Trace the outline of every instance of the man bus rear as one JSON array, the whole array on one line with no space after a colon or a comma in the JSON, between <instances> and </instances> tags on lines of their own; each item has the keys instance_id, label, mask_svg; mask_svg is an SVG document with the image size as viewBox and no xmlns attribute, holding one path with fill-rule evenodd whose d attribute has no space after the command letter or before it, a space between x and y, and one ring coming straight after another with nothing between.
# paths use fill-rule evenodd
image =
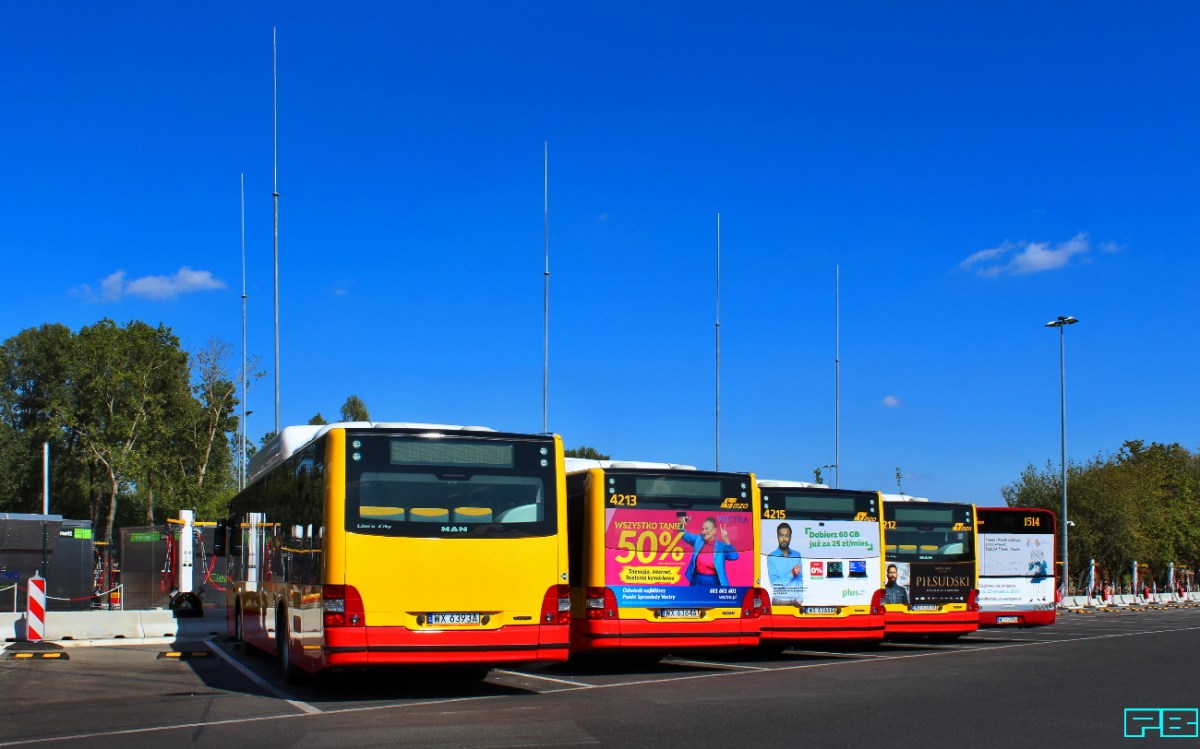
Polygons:
<instances>
[{"instance_id":1,"label":"man bus rear","mask_svg":"<svg viewBox=\"0 0 1200 749\"><path fill-rule=\"evenodd\" d=\"M883 507L885 563L884 605L886 610L885 633L888 638L919 636L952 639L977 630L979 625L975 516L971 504L941 503L906 496L885 494Z\"/></svg>"},{"instance_id":2,"label":"man bus rear","mask_svg":"<svg viewBox=\"0 0 1200 749\"><path fill-rule=\"evenodd\" d=\"M567 481L572 597L571 643L573 652L613 652L658 654L689 649L751 647L759 642L759 619L766 598L759 587L755 521L760 500L752 473L706 472L674 464L567 459Z\"/></svg>"},{"instance_id":3,"label":"man bus rear","mask_svg":"<svg viewBox=\"0 0 1200 749\"><path fill-rule=\"evenodd\" d=\"M764 585L769 595L769 609L762 619L762 642L764 646L779 649L791 643L816 640L877 641L883 639L885 613L881 583L882 537L882 504L878 492L831 489L825 485L791 481L759 480L761 498L760 532L762 552L760 566Z\"/></svg>"}]
</instances>

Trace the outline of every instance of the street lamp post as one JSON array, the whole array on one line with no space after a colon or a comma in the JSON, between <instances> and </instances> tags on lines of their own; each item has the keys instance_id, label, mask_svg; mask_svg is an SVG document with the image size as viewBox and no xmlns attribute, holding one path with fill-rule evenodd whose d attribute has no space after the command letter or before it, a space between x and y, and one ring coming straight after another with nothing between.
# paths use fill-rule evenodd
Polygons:
<instances>
[{"instance_id":1,"label":"street lamp post","mask_svg":"<svg viewBox=\"0 0 1200 749\"><path fill-rule=\"evenodd\" d=\"M1060 335L1060 431L1062 504L1059 522L1062 529L1062 549L1061 554L1062 576L1062 594L1065 599L1069 588L1068 545L1067 485L1065 406L1065 361L1064 330L1066 326L1078 323L1077 319L1071 316L1059 316L1054 320L1046 323L1044 327L1058 328Z\"/></svg>"}]
</instances>

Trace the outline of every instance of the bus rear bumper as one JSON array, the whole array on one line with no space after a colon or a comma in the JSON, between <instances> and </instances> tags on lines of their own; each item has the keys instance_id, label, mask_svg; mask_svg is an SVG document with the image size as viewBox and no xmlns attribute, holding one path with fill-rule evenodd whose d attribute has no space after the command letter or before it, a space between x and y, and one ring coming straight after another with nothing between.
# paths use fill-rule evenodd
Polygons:
<instances>
[{"instance_id":1,"label":"bus rear bumper","mask_svg":"<svg viewBox=\"0 0 1200 749\"><path fill-rule=\"evenodd\" d=\"M628 649L665 651L691 649L752 648L760 643L760 619L729 618L703 622L647 621L643 620L575 621L572 631L572 649L579 651L587 651Z\"/></svg>"},{"instance_id":2,"label":"bus rear bumper","mask_svg":"<svg viewBox=\"0 0 1200 749\"><path fill-rule=\"evenodd\" d=\"M885 632L884 615L823 616L801 616L775 614L761 618L761 637L763 642L772 642L806 640L878 641L883 639Z\"/></svg>"},{"instance_id":3,"label":"bus rear bumper","mask_svg":"<svg viewBox=\"0 0 1200 749\"><path fill-rule=\"evenodd\" d=\"M956 611L941 613L906 613L889 611L885 617L885 637L904 636L958 636L977 631L979 627L979 612Z\"/></svg>"},{"instance_id":4,"label":"bus rear bumper","mask_svg":"<svg viewBox=\"0 0 1200 749\"><path fill-rule=\"evenodd\" d=\"M1052 609L1037 611L984 611L979 613L980 627L1023 627L1053 625L1056 620L1056 611Z\"/></svg>"},{"instance_id":5,"label":"bus rear bumper","mask_svg":"<svg viewBox=\"0 0 1200 749\"><path fill-rule=\"evenodd\" d=\"M401 627L340 628L326 630L322 650L324 665L330 667L377 665L466 664L474 665L555 663L565 661L569 654L569 631L567 625L530 625L526 626L507 626L489 630L442 630L416 631Z\"/></svg>"}]
</instances>

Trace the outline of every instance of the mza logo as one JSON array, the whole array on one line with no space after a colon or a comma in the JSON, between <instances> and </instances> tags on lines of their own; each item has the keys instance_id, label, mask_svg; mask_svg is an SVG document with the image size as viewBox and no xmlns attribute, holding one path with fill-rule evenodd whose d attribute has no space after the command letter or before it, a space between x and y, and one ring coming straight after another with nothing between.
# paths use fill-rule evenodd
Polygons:
<instances>
[{"instance_id":1,"label":"mza logo","mask_svg":"<svg viewBox=\"0 0 1200 749\"><path fill-rule=\"evenodd\" d=\"M868 514L867 512L858 512L853 520L857 521L876 522L877 518Z\"/></svg>"},{"instance_id":2,"label":"mza logo","mask_svg":"<svg viewBox=\"0 0 1200 749\"><path fill-rule=\"evenodd\" d=\"M951 531L970 531L971 527L968 523L956 522L953 527Z\"/></svg>"},{"instance_id":3,"label":"mza logo","mask_svg":"<svg viewBox=\"0 0 1200 749\"><path fill-rule=\"evenodd\" d=\"M738 499L733 497L725 498L721 506L722 509L749 509L749 504L744 502L738 502Z\"/></svg>"},{"instance_id":4,"label":"mza logo","mask_svg":"<svg viewBox=\"0 0 1200 749\"><path fill-rule=\"evenodd\" d=\"M1160 738L1200 738L1200 708L1125 708L1124 713L1124 738L1145 738L1149 736L1156 736Z\"/></svg>"},{"instance_id":5,"label":"mza logo","mask_svg":"<svg viewBox=\"0 0 1200 749\"><path fill-rule=\"evenodd\" d=\"M458 533L467 532L468 528L467 526L441 526L441 532L446 533Z\"/></svg>"}]
</instances>

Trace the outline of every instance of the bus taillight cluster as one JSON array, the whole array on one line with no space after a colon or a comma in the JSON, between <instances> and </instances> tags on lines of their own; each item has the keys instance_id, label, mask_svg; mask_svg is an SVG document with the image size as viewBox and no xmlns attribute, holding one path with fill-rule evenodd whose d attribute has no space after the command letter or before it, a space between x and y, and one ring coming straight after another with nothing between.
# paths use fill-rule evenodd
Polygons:
<instances>
[{"instance_id":1,"label":"bus taillight cluster","mask_svg":"<svg viewBox=\"0 0 1200 749\"><path fill-rule=\"evenodd\" d=\"M328 584L323 586L322 596L323 622L325 627L362 627L366 626L365 610L359 593L354 586Z\"/></svg>"}]
</instances>

